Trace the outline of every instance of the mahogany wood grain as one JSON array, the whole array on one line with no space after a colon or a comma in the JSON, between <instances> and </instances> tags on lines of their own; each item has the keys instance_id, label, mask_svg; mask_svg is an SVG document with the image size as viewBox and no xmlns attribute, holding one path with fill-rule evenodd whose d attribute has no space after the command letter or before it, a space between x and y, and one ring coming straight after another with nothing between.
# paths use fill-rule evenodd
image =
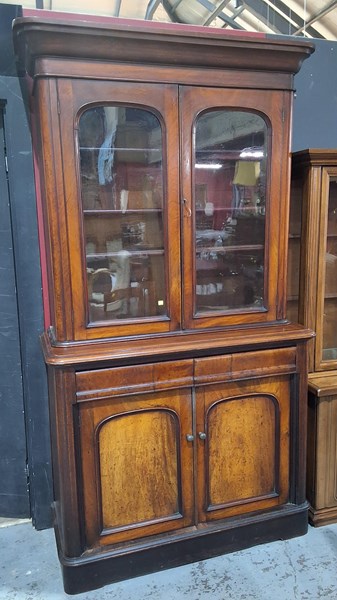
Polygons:
<instances>
[{"instance_id":1,"label":"mahogany wood grain","mask_svg":"<svg viewBox=\"0 0 337 600\"><path fill-rule=\"evenodd\" d=\"M200 405L197 415L197 430L207 433L205 441L199 441L198 462L199 519L209 521L255 510L263 510L287 501L289 494L289 470L290 466L289 443L290 411L290 390L288 377L273 378L225 385L216 385L198 389L197 395Z\"/></svg>"},{"instance_id":2,"label":"mahogany wood grain","mask_svg":"<svg viewBox=\"0 0 337 600\"><path fill-rule=\"evenodd\" d=\"M90 546L128 540L185 527L191 525L193 517L193 444L187 441L186 436L192 433L191 391L170 391L134 396L82 405L80 411L80 428L86 543Z\"/></svg>"},{"instance_id":3,"label":"mahogany wood grain","mask_svg":"<svg viewBox=\"0 0 337 600\"><path fill-rule=\"evenodd\" d=\"M191 355L198 356L204 356L240 350L250 350L288 346L301 341L311 339L314 334L312 330L306 329L301 325L284 323L268 327L264 326L244 329L239 327L234 327L224 331L205 330L192 334L188 331L166 336L153 336L147 339L110 339L87 343L69 343L63 344L57 343L51 331L46 332L41 338L44 355L46 363L52 365L86 365L105 362L114 363L128 363L137 361L140 357L145 361L152 360L154 347L158 359L176 357L178 352L184 358Z\"/></svg>"},{"instance_id":4,"label":"mahogany wood grain","mask_svg":"<svg viewBox=\"0 0 337 600\"><path fill-rule=\"evenodd\" d=\"M303 60L313 52L314 46L308 43L304 46L300 41L280 38L266 38L259 34L251 35L190 26L184 27L153 22L129 20L124 23L118 18L115 22L103 23L94 23L78 20L74 23L55 19L27 18L16 19L14 26L14 37L16 49L30 75L34 75L34 64L37 56L58 56L63 58L74 57L78 59L88 58L100 61L111 60L136 63L165 64L181 64L194 67L195 65L222 68L270 71L280 73L294 73L298 71ZM83 44L84 33L87 43Z\"/></svg>"}]
</instances>

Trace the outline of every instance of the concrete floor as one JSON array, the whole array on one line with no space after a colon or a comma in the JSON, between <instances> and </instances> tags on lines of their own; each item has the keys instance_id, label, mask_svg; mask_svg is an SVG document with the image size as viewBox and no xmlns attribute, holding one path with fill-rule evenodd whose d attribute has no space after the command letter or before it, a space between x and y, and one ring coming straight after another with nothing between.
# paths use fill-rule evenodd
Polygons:
<instances>
[{"instance_id":1,"label":"concrete floor","mask_svg":"<svg viewBox=\"0 0 337 600\"><path fill-rule=\"evenodd\" d=\"M315 529L310 527L307 535L288 541L278 541L231 554L111 585L99 590L73 596L64 594L52 529L36 532L29 521L8 525L0 522L0 600L58 600L72 597L78 600L272 600L313 600L324 599L337 600L337 524Z\"/></svg>"}]
</instances>

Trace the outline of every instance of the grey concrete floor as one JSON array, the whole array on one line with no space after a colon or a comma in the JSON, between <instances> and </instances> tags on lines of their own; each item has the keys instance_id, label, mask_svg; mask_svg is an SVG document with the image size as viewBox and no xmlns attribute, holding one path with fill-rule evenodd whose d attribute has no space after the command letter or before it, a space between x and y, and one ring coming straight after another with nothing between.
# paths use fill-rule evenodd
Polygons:
<instances>
[{"instance_id":1,"label":"grey concrete floor","mask_svg":"<svg viewBox=\"0 0 337 600\"><path fill-rule=\"evenodd\" d=\"M322 599L337 600L337 524L320 528L310 528L307 535L291 540L274 542L231 554L107 586L99 590L73 596L64 594L52 529L36 532L29 521L8 526L0 522L0 600L57 600L71 597L78 600L282 600L315 600Z\"/></svg>"}]
</instances>

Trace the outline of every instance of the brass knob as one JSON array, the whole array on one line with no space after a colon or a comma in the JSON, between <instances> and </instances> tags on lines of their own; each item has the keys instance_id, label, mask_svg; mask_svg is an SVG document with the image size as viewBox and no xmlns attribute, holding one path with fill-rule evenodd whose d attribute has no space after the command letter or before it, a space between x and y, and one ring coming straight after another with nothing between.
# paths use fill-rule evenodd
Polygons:
<instances>
[{"instance_id":1,"label":"brass knob","mask_svg":"<svg viewBox=\"0 0 337 600\"><path fill-rule=\"evenodd\" d=\"M198 434L200 439L203 440L207 439L206 438L206 433L204 432L199 432Z\"/></svg>"}]
</instances>

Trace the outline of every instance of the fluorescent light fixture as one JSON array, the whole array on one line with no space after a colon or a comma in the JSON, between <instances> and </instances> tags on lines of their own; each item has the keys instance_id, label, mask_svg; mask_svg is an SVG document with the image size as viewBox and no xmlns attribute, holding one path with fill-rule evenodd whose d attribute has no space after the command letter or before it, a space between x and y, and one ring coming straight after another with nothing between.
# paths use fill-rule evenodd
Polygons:
<instances>
[{"instance_id":1,"label":"fluorescent light fixture","mask_svg":"<svg viewBox=\"0 0 337 600\"><path fill-rule=\"evenodd\" d=\"M200 169L221 169L223 165L220 163L196 163L195 166L195 168Z\"/></svg>"},{"instance_id":2,"label":"fluorescent light fixture","mask_svg":"<svg viewBox=\"0 0 337 600\"><path fill-rule=\"evenodd\" d=\"M240 154L240 158L263 158L264 154L262 150L252 150L246 149L248 150L243 150Z\"/></svg>"}]
</instances>

